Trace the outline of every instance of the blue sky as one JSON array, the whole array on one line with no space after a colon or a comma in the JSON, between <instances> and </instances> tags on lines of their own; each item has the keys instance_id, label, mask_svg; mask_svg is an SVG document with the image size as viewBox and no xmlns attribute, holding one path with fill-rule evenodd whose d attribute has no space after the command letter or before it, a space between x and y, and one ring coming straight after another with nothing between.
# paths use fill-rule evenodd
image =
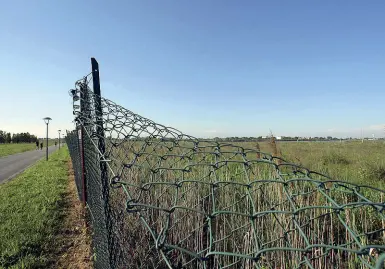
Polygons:
<instances>
[{"instance_id":1,"label":"blue sky","mask_svg":"<svg viewBox=\"0 0 385 269\"><path fill-rule=\"evenodd\" d=\"M385 1L232 1L228 0L202 1L72 1L2 1L0 11L0 99L0 128L12 132L29 131L39 136L44 136L45 127L41 119L46 116L53 117L49 136L55 136L58 129L72 129L71 99L67 93L75 81L90 71L90 57L95 57L100 63L102 95L139 114L160 123L199 137L230 136L256 136L268 134L270 129L277 135L305 135L360 136L362 128L365 135L385 136L384 110L385 102L385 29Z\"/></svg>"}]
</instances>

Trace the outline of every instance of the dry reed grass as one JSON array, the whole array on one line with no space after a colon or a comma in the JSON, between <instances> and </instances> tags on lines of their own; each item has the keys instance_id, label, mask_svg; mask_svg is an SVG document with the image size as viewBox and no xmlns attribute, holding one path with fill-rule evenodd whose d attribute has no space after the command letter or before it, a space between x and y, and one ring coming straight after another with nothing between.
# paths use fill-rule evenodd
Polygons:
<instances>
[{"instance_id":1,"label":"dry reed grass","mask_svg":"<svg viewBox=\"0 0 385 269\"><path fill-rule=\"evenodd\" d=\"M118 148L113 153L111 167L120 177L119 188L112 190L110 197L110 207L112 211L116 268L167 268L166 260L176 268L271 268L299 268L303 265L315 268L346 268L363 264L359 257L352 252L320 247L311 247L306 252L293 249L305 249L309 246L316 245L335 246L344 244L346 249L357 250L363 245L377 243L384 244L384 238L380 238L379 234L383 234L384 225L383 216L369 206L349 207L342 211L329 209L334 206L333 201L341 205L361 199L353 192L345 193L343 187L330 183L321 188L313 182L299 180L303 177L297 167L287 166L279 159L277 163L255 161L246 166L242 160L253 160L258 153L260 158L268 157L259 152L245 151L240 147L228 145L221 146L217 154L218 146L202 143L202 147L192 151L194 146L187 141L177 144L156 141L143 143L132 142ZM283 156L273 138L271 144L274 157ZM125 164L129 163L135 158L135 165L122 170ZM373 265L375 260L369 256L365 258ZM297 179L286 185L285 179ZM260 252L258 259L243 258L256 256ZM328 200L324 193L329 195L333 200ZM277 172L277 164L282 171Z\"/></svg>"}]
</instances>

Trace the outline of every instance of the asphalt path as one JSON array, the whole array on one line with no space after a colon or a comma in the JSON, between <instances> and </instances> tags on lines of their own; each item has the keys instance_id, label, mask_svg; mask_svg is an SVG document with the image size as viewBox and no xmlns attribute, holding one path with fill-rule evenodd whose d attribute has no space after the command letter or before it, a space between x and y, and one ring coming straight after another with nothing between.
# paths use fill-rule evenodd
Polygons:
<instances>
[{"instance_id":1,"label":"asphalt path","mask_svg":"<svg viewBox=\"0 0 385 269\"><path fill-rule=\"evenodd\" d=\"M40 159L46 156L46 148L43 148L43 150L34 150L7 156L0 158L0 184L5 182L11 179L20 173ZM48 149L49 154L59 148L51 145Z\"/></svg>"}]
</instances>

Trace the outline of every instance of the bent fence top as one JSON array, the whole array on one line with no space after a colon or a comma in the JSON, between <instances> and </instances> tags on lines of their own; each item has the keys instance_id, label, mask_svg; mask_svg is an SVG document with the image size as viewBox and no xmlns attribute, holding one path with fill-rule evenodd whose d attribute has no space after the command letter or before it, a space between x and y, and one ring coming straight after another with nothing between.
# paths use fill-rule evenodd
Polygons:
<instances>
[{"instance_id":1,"label":"bent fence top","mask_svg":"<svg viewBox=\"0 0 385 269\"><path fill-rule=\"evenodd\" d=\"M96 268L380 268L384 258L385 242L384 191L367 186L359 186L351 183L332 180L325 176L266 153L238 145L200 140L140 116L100 96L98 66L94 60L93 72L76 83L76 88L70 92L74 101L74 115L77 128L66 135L75 171L75 176L80 198L87 203L93 232L93 248Z\"/></svg>"}]
</instances>

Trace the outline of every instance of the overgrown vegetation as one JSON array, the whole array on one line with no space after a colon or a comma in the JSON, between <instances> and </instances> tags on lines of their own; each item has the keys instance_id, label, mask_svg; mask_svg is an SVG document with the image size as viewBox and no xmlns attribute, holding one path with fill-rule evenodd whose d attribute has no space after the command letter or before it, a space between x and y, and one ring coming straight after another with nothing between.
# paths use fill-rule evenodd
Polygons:
<instances>
[{"instance_id":1,"label":"overgrown vegetation","mask_svg":"<svg viewBox=\"0 0 385 269\"><path fill-rule=\"evenodd\" d=\"M303 251L288 251L289 247L302 249L314 244L322 247L311 247L306 255L313 268L361 268L364 258L374 267L375 257L359 256L351 252L338 250L330 251L327 246L347 246L353 250L369 244L385 245L383 214L377 209L367 205L350 206L349 203L362 203L361 197L353 191L332 183L325 184L325 189L315 182L301 180L305 174L277 158L274 162L267 162L263 153L250 152L246 149L258 149L293 163L300 163L312 170L325 173L335 179L384 188L384 182L380 180L383 174L382 156L385 145L378 141L368 141L363 144L352 142L323 142L277 142L273 137L268 143L236 143L240 148L225 144L220 147L221 154L211 154L218 149L202 141L197 151L193 150L194 146L186 141L176 144L169 142L140 144L139 141L122 143L117 148L108 143L114 161L110 163L112 170L119 171L122 164L127 163L136 157L136 164L121 174L120 182L127 184L125 188L110 189L110 200L113 237L120 244L111 252L118 253L117 267L140 268L163 268L164 260L153 247L154 241L151 233L157 234L167 230L167 244L197 253L207 253L209 246L217 252L233 254L209 256L205 264L206 268L221 268L231 264L246 268L300 268L299 264L307 262ZM167 253L169 262L175 266L183 265L187 268L204 268L203 262L185 252L170 249ZM257 244L265 249L276 248L284 249L266 251L258 261L240 258L236 254L258 253ZM383 202L384 194L367 188L360 188L360 194L376 202ZM127 201L131 201L130 210L139 212L146 221L146 226L134 215L121 210L128 207ZM257 162L250 162L245 169L243 159L254 161L256 157L262 159ZM249 214L254 210L258 213L251 223ZM330 209L337 204L343 206L342 211ZM168 184L183 179L192 181L174 184ZM205 212L216 217L208 218L198 212ZM324 177L313 175L315 180L328 180ZM275 164L279 165L280 173L278 177ZM168 172L155 172L160 167ZM172 223L167 223L166 219L172 219ZM215 242L209 240L209 233ZM292 180L287 185L284 180ZM152 184L150 178L157 183Z\"/></svg>"},{"instance_id":2,"label":"overgrown vegetation","mask_svg":"<svg viewBox=\"0 0 385 269\"><path fill-rule=\"evenodd\" d=\"M69 157L68 151L65 147L51 155L49 161L42 160L11 181L7 183L0 185L0 268L49 268L53 261L51 254L51 248L55 234L61 225L63 201L63 196L66 190L68 181L68 169L67 164Z\"/></svg>"}]
</instances>

